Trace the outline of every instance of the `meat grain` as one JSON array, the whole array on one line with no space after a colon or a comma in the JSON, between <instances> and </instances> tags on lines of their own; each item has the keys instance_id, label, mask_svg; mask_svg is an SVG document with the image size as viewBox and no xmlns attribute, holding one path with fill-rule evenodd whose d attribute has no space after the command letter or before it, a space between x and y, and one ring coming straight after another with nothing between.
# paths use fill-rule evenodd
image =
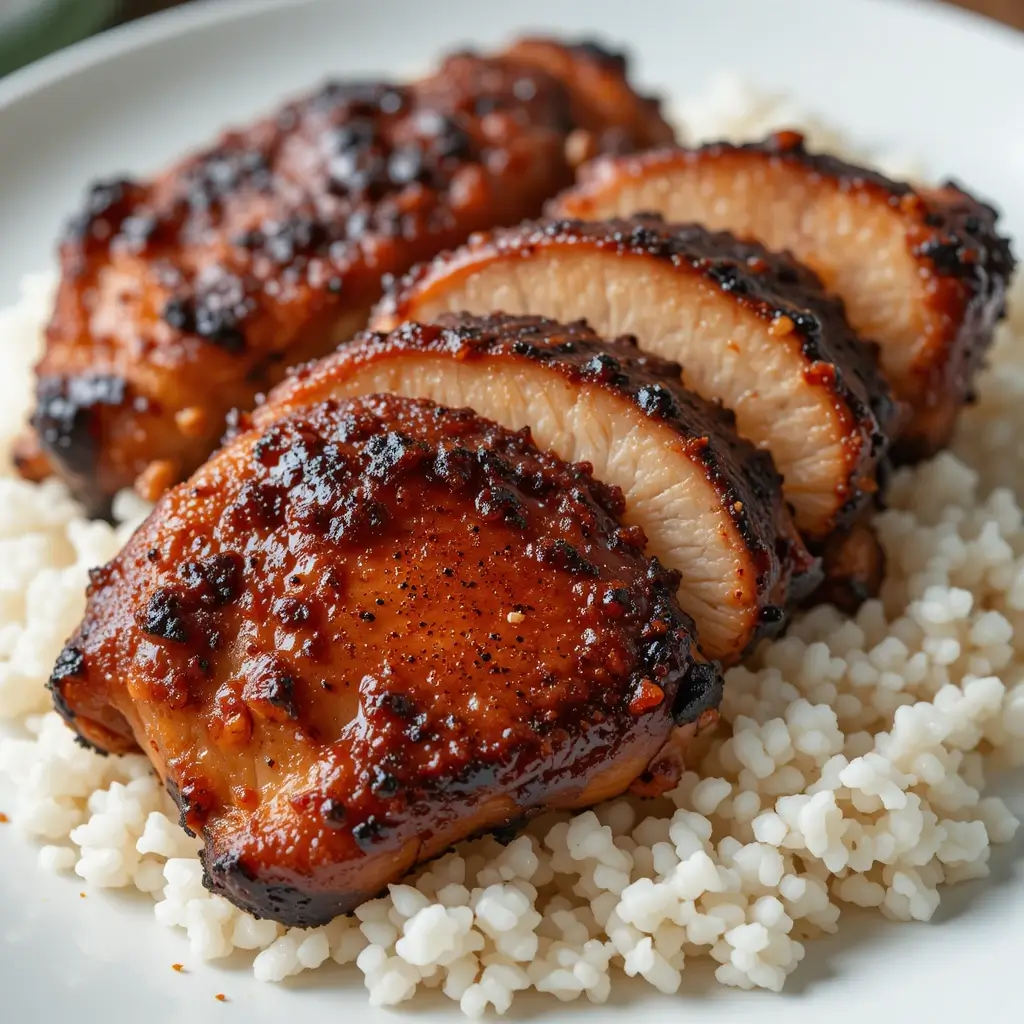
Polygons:
<instances>
[{"instance_id":1,"label":"meat grain","mask_svg":"<svg viewBox=\"0 0 1024 1024\"><path fill-rule=\"evenodd\" d=\"M708 656L734 662L758 637L778 631L788 608L808 594L821 576L791 520L771 457L737 436L732 416L679 385L679 365L642 354L631 341L605 342L583 323L564 325L535 316L445 314L434 324L405 323L389 334L366 332L326 359L295 372L255 413L257 423L316 401L379 392L429 398L450 406L466 405L510 429L529 429L538 446L564 459L590 463L597 478L622 489L626 502L625 522L643 529L651 552L666 565L681 572L680 604L696 622L700 643Z\"/></svg>"},{"instance_id":2,"label":"meat grain","mask_svg":"<svg viewBox=\"0 0 1024 1024\"><path fill-rule=\"evenodd\" d=\"M881 345L881 363L896 396L910 408L896 447L902 460L929 456L948 442L959 409L971 396L973 379L992 340L994 327L1004 313L1006 287L1015 265L1008 240L999 233L995 209L951 183L932 188L899 182L833 157L808 152L800 134L786 130L752 145L717 143L694 149L662 147L634 156L599 158L581 171L577 187L550 204L553 215L600 219L653 210L676 222L699 221L712 230L727 230L780 250L788 250L818 273L828 288L843 299L853 328Z\"/></svg>"},{"instance_id":3,"label":"meat grain","mask_svg":"<svg viewBox=\"0 0 1024 1024\"><path fill-rule=\"evenodd\" d=\"M395 286L379 308L370 326L386 332L405 320L429 321L444 311L531 313L566 321L583 318L602 336L634 335L642 350L682 364L684 384L735 413L739 433L773 455L798 527L811 542L820 543L844 531L873 505L897 408L878 369L876 348L860 340L845 320L841 303L827 296L815 274L789 257L696 225L671 225L653 215L605 221L544 220L473 236L465 245L415 269Z\"/></svg>"}]
</instances>

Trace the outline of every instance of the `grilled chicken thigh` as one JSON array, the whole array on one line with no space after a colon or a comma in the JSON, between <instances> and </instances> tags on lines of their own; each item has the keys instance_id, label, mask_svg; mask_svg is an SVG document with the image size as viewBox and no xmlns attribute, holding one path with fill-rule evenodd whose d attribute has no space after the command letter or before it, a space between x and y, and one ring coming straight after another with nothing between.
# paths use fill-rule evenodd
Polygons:
<instances>
[{"instance_id":1,"label":"grilled chicken thigh","mask_svg":"<svg viewBox=\"0 0 1024 1024\"><path fill-rule=\"evenodd\" d=\"M583 317L602 336L635 335L642 350L682 363L687 386L733 411L739 433L771 452L783 478L785 497L794 509L796 524L809 540L820 541L849 525L870 502L877 489L875 470L886 449L895 407L876 367L876 351L859 340L846 323L841 304L825 295L813 273L787 257L697 226L673 226L652 215L609 221L539 221L472 237L466 245L416 269L384 300L370 326L387 332L403 320L430 321L443 311L534 313L565 321Z\"/></svg>"},{"instance_id":2,"label":"grilled chicken thigh","mask_svg":"<svg viewBox=\"0 0 1024 1024\"><path fill-rule=\"evenodd\" d=\"M317 925L357 906L416 864L477 831L505 826L545 807L581 807L637 786L657 793L679 777L678 749L713 712L721 691L718 670L698 656L674 594L679 578L642 554L642 531L621 525L622 493L533 446L527 431L511 433L466 411L390 395L347 401L326 400L240 432L187 482L168 493L118 557L93 574L85 620L60 657L50 684L58 707L83 739L105 751L146 750L181 808L183 824L203 837L206 884L247 910L292 925Z\"/></svg>"},{"instance_id":3,"label":"grilled chicken thigh","mask_svg":"<svg viewBox=\"0 0 1024 1024\"><path fill-rule=\"evenodd\" d=\"M992 339L994 325L1003 314L1006 285L1014 265L1008 241L996 232L996 212L951 183L935 189L911 186L827 156L808 153L799 134L784 131L760 143L745 145L715 144L696 149L661 148L635 157L599 159L581 172L579 186L551 204L552 215L599 219L652 210L678 222L698 221L713 229L754 238L773 249L787 249L817 272L828 288L844 299L851 324L864 336L880 342L882 366L897 397L911 407L897 446L902 459L929 455L947 442L960 406L971 395L972 380Z\"/></svg>"},{"instance_id":4,"label":"grilled chicken thigh","mask_svg":"<svg viewBox=\"0 0 1024 1024\"><path fill-rule=\"evenodd\" d=\"M787 606L806 595L820 579L817 564L807 553L782 501L779 478L769 457L735 435L731 416L680 386L678 364L643 356L631 342L605 343L582 322L565 326L537 317L497 315L486 317L446 314L434 325L404 324L390 334L364 333L329 358L295 372L254 414L258 425L316 401L384 391L470 407L510 429L529 428L538 446L566 460L590 463L597 478L622 489L626 502L625 522L643 528L650 553L682 574L679 603L696 622L700 643L708 656L734 662L757 637L779 629Z\"/></svg>"},{"instance_id":5,"label":"grilled chicken thigh","mask_svg":"<svg viewBox=\"0 0 1024 1024\"><path fill-rule=\"evenodd\" d=\"M112 180L94 186L61 246L62 279L38 374L34 434L18 452L24 472L38 478L47 459L94 512L102 512L117 489L137 481L150 498L194 469L217 444L229 409L250 407L256 395L281 378L286 367L323 354L364 325L385 274L397 274L479 229L537 214L544 200L572 182L571 160L607 142L621 149L667 141L672 134L652 101L634 94L625 81L625 66L589 47L534 41L495 56L454 54L433 75L407 86L378 82L336 82L250 126L224 134L215 144L149 181Z\"/></svg>"}]
</instances>

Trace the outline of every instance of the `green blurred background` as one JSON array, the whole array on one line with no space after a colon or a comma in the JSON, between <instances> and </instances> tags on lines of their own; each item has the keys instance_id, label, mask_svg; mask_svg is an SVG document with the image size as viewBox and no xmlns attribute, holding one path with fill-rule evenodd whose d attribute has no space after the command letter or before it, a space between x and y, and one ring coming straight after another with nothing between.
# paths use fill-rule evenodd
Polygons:
<instances>
[{"instance_id":1,"label":"green blurred background","mask_svg":"<svg viewBox=\"0 0 1024 1024\"><path fill-rule=\"evenodd\" d=\"M0 0L0 76L49 53L111 26L180 4L183 0ZM1024 28L1024 0L945 0L968 8L1019 28ZM434 0L442 12L445 0ZM224 0L192 0L192 2L224 2ZM247 0L232 0L243 5Z\"/></svg>"},{"instance_id":2,"label":"green blurred background","mask_svg":"<svg viewBox=\"0 0 1024 1024\"><path fill-rule=\"evenodd\" d=\"M181 0L0 0L0 75L115 24L176 5Z\"/></svg>"}]
</instances>

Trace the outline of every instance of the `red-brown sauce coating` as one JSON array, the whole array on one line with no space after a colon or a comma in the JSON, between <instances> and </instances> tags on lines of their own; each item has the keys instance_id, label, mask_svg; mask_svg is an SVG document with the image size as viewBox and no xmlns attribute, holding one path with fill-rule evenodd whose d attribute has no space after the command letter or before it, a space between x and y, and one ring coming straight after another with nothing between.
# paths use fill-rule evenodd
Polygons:
<instances>
[{"instance_id":1,"label":"red-brown sauce coating","mask_svg":"<svg viewBox=\"0 0 1024 1024\"><path fill-rule=\"evenodd\" d=\"M829 528L843 530L874 501L879 489L876 477L880 463L884 474L890 432L896 427L899 409L878 367L877 346L860 338L847 323L841 302L826 293L818 276L787 254L773 252L754 242L740 240L726 232L711 232L697 224L671 225L658 215L640 214L631 217L597 221L554 219L522 222L519 226L474 234L463 247L419 265L388 288L370 325L386 331L409 319L418 319L419 303L444 290L446 283L502 258L528 258L545 250L587 250L655 260L700 276L713 288L775 328L785 322L788 336L798 338L807 365L805 379L828 392L829 402L845 426L846 473L836 486L843 503Z\"/></svg>"},{"instance_id":2,"label":"red-brown sauce coating","mask_svg":"<svg viewBox=\"0 0 1024 1024\"><path fill-rule=\"evenodd\" d=\"M385 275L399 273L481 228L538 214L544 200L572 181L571 135L583 133L598 148L593 128L615 129L620 149L669 140L672 132L649 100L634 95L625 80L625 66L604 67L600 84L618 90L612 107L571 74L578 61L590 68L596 59L588 49L549 43L550 53L562 55L554 74L531 56L454 54L431 76L407 85L376 81L337 81L247 127L227 132L214 144L150 181L112 179L94 184L61 245L61 283L38 374L35 437L26 439L18 453L25 473L39 477L43 454L94 512L103 512L112 495L144 474L143 489L151 496L192 471L216 445L231 407L246 408L291 365L325 353L363 326Z\"/></svg>"},{"instance_id":3,"label":"red-brown sauce coating","mask_svg":"<svg viewBox=\"0 0 1024 1024\"><path fill-rule=\"evenodd\" d=\"M821 579L819 562L805 548L782 498L781 481L770 456L736 434L733 414L680 385L680 365L639 351L634 338L603 340L584 321L562 324L541 316L496 314L443 314L432 324L405 322L389 333L366 331L328 358L294 370L255 413L256 422L266 422L287 409L298 408L358 379L360 369L436 356L454 363L482 366L498 385L495 394L500 405L502 379L516 380L519 371L542 366L554 383L565 381L582 389L597 388L609 394L658 437L670 460L680 451L697 466L709 490L701 502L710 517L728 518L741 569L744 607L735 609L737 644L729 653L710 648L717 658L733 660L757 639L780 632L788 609L809 596ZM702 529L696 523L679 529Z\"/></svg>"},{"instance_id":4,"label":"red-brown sauce coating","mask_svg":"<svg viewBox=\"0 0 1024 1024\"><path fill-rule=\"evenodd\" d=\"M50 680L56 706L84 740L110 752L144 748L181 806L183 823L204 838L207 884L249 910L291 924L313 925L352 908L423 858L480 829L502 827L545 806L585 804L623 790L643 774L677 724L693 722L717 703L721 679L691 651L691 625L674 600L678 577L642 555L642 533L621 527L622 494L593 480L586 466L565 464L533 447L527 432L509 433L466 410L453 411L422 401L380 396L346 402L325 401L240 433L188 481L168 493L118 558L93 574L85 619L61 656Z\"/></svg>"}]
</instances>

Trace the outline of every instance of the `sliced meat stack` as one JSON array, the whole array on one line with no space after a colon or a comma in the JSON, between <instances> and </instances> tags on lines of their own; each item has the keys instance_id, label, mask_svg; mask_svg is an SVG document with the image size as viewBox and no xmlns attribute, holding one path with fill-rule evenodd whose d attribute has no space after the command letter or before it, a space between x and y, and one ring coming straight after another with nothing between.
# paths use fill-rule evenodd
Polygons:
<instances>
[{"instance_id":1,"label":"sliced meat stack","mask_svg":"<svg viewBox=\"0 0 1024 1024\"><path fill-rule=\"evenodd\" d=\"M55 469L93 512L103 513L115 491L140 479L141 492L152 497L193 470L218 443L228 410L251 407L254 397L280 379L286 367L323 354L361 328L380 294L382 274L399 274L478 229L539 214L544 200L572 183L573 160L607 144L626 149L671 141L672 132L651 100L635 95L626 82L624 62L595 48L533 39L496 56L454 54L434 74L410 85L375 82L336 82L254 124L226 135L151 181L114 180L94 185L61 246L62 279L38 374L34 431L18 452L23 473L37 478Z\"/></svg>"},{"instance_id":2,"label":"sliced meat stack","mask_svg":"<svg viewBox=\"0 0 1024 1024\"><path fill-rule=\"evenodd\" d=\"M39 371L35 432L19 453L27 476L57 470L96 512L126 483L154 496L177 481L115 560L92 573L85 619L60 656L49 683L56 707L83 741L105 752L146 751L178 804L184 826L204 839L205 884L245 909L288 925L317 926L373 897L415 865L478 832L508 828L546 808L581 808L627 791L658 796L678 781L695 734L717 718L722 664L734 664L828 578L828 597L860 596L880 571L880 552L866 519L884 480L893 435L908 458L944 444L999 317L1013 260L992 210L953 186L920 190L806 151L799 136L784 132L759 145L677 149L656 104L630 89L623 59L593 45L525 39L498 56L452 55L435 75L410 85L336 83L145 182L97 185L62 248L62 280ZM576 163L600 152L550 219L469 235L539 214L546 198L570 184ZM386 281L390 287L369 331L359 332ZM231 434L211 457L231 408Z\"/></svg>"},{"instance_id":3,"label":"sliced meat stack","mask_svg":"<svg viewBox=\"0 0 1024 1024\"><path fill-rule=\"evenodd\" d=\"M600 219L652 210L675 222L698 221L713 230L728 230L779 250L786 249L808 264L845 303L850 322L864 336L880 343L882 365L897 398L907 403L910 412L899 437L898 452L903 459L930 455L948 441L959 408L970 397L973 379L1004 310L1004 295L1014 264L1008 241L997 232L995 210L951 184L930 188L911 186L831 157L808 153L798 133L782 132L760 143L744 145L715 144L696 149L662 148L633 157L599 159L582 170L579 185L551 205L553 215Z\"/></svg>"},{"instance_id":4,"label":"sliced meat stack","mask_svg":"<svg viewBox=\"0 0 1024 1024\"><path fill-rule=\"evenodd\" d=\"M406 323L389 334L366 332L323 361L296 372L254 413L258 425L321 400L381 392L428 398L451 406L467 406L510 429L528 428L538 446L566 460L590 463L597 478L622 489L626 503L625 522L643 529L650 553L682 574L679 603L697 624L700 643L708 656L735 662L757 637L778 631L788 607L807 595L820 579L817 564L807 553L782 500L780 481L769 456L738 437L730 415L679 385L679 365L641 354L631 342L608 343L581 322L564 326L539 317L498 315L483 317L449 314L430 325Z\"/></svg>"},{"instance_id":5,"label":"sliced meat stack","mask_svg":"<svg viewBox=\"0 0 1024 1024\"><path fill-rule=\"evenodd\" d=\"M875 349L862 343L846 323L840 303L826 296L814 274L788 257L697 226L673 226L652 215L607 221L548 220L472 237L467 245L415 270L384 300L371 325L388 331L404 320L430 321L446 310L543 314L562 321L583 318L603 336L634 335L643 351L682 363L686 386L734 411L739 433L773 455L798 527L811 542L819 542L848 527L867 506L877 490L876 471L885 451L896 408L877 369Z\"/></svg>"},{"instance_id":6,"label":"sliced meat stack","mask_svg":"<svg viewBox=\"0 0 1024 1024\"><path fill-rule=\"evenodd\" d=\"M508 826L544 807L578 808L617 795L636 783L646 792L664 790L679 777L678 751L717 704L721 683L717 668L701 660L674 595L679 578L643 555L641 532L621 526L622 493L533 446L526 432L509 432L470 413L388 395L358 400L318 402L241 432L189 480L166 495L115 561L94 573L85 620L58 660L50 685L58 708L83 739L104 751L145 750L180 806L183 825L202 836L207 884L242 908L290 925L317 926L369 899L414 865L478 831Z\"/></svg>"}]
</instances>

